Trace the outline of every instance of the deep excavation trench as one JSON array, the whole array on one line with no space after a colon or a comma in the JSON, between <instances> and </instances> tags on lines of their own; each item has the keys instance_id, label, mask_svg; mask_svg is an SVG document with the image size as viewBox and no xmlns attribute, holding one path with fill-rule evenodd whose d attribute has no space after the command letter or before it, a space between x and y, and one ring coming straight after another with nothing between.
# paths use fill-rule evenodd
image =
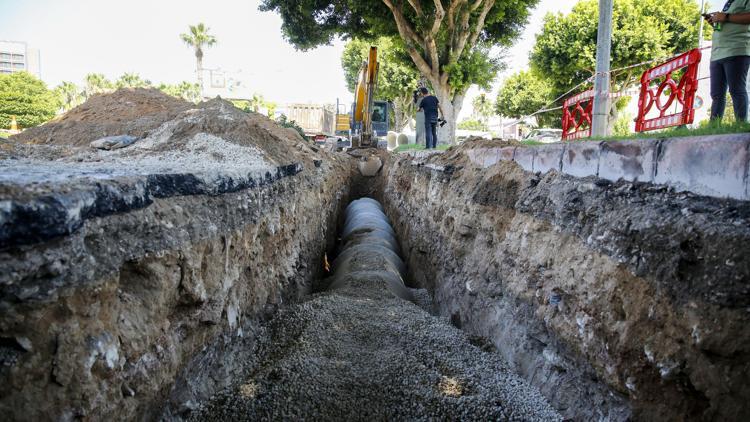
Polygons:
<instances>
[{"instance_id":1,"label":"deep excavation trench","mask_svg":"<svg viewBox=\"0 0 750 422\"><path fill-rule=\"evenodd\" d=\"M425 291L412 291L404 286L405 265L399 256L399 246L389 222L378 202L369 198L354 200L347 208L337 255L332 264L333 274L326 279L326 291L309 296L298 303L281 309L269 324L269 334L255 354L258 361L240 381L212 399L190 416L194 420L266 420L289 419L333 420L562 420L536 389L511 372L500 356L472 345L464 333L416 305L429 309L431 305Z\"/></svg>"},{"instance_id":2,"label":"deep excavation trench","mask_svg":"<svg viewBox=\"0 0 750 422\"><path fill-rule=\"evenodd\" d=\"M262 420L269 419L386 420L425 419L458 420L749 420L750 320L750 207L746 202L705 198L647 184L525 172L512 162L480 168L467 159L468 144L425 159L374 152L385 164L372 178L359 174L362 157L316 151L300 139L278 154L285 166L240 184L222 175L210 191L192 176L148 177L149 203L127 190L129 180L96 187L110 199L121 189L127 194L117 210L98 209L76 227L47 232L56 219L17 227L36 231L37 242L0 248L0 308L0 410L9 420ZM47 209L33 202L41 190L46 204L70 203L39 186L35 192L14 193L9 209L31 210L43 218ZM215 112L227 113L228 107L216 101ZM242 117L225 118L229 129ZM333 273L323 273L327 256Z\"/></svg>"}]
</instances>

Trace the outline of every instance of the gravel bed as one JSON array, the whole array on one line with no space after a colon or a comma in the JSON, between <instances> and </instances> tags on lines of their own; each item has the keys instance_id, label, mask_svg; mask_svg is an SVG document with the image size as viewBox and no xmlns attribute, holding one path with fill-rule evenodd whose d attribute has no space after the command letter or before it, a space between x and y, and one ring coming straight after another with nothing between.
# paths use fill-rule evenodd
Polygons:
<instances>
[{"instance_id":1,"label":"gravel bed","mask_svg":"<svg viewBox=\"0 0 750 422\"><path fill-rule=\"evenodd\" d=\"M413 303L394 297L384 284L355 280L345 288L313 295L306 301L283 308L269 324L268 337L255 352L259 354L258 364L233 386L204 403L191 416L191 420L267 420L271 419L350 420L561 420L559 415L536 389L514 374L498 354L484 351L470 343L467 335L444 320L431 315Z\"/></svg>"}]
</instances>

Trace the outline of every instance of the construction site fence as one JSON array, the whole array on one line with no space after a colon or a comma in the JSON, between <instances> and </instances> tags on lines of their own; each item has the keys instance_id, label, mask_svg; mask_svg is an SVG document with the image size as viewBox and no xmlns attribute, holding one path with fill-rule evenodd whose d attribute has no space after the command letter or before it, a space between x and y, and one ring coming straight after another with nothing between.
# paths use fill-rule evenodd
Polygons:
<instances>
[{"instance_id":1,"label":"construction site fence","mask_svg":"<svg viewBox=\"0 0 750 422\"><path fill-rule=\"evenodd\" d=\"M635 122L636 133L693 123L695 115L694 103L698 85L698 67L702 58L701 48L697 48L671 58L645 70L641 76L638 92L638 112ZM592 88L566 98L562 106L562 140L573 140L591 137L592 111L595 92ZM579 87L592 82L592 77L574 87L553 102L557 101ZM644 62L609 71L612 72L642 66L650 62ZM625 92L609 93L610 99L629 94ZM540 110L532 115L556 109L558 108Z\"/></svg>"}]
</instances>

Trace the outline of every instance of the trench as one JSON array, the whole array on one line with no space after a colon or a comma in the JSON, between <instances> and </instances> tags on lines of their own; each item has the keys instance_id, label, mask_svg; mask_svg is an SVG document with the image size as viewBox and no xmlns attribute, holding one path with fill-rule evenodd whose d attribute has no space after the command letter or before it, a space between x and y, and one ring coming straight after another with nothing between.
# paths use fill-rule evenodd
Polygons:
<instances>
[{"instance_id":1,"label":"trench","mask_svg":"<svg viewBox=\"0 0 750 422\"><path fill-rule=\"evenodd\" d=\"M485 169L469 165L462 152L417 162L410 157L382 156L384 165L373 178L360 175L351 159L317 163L314 168L250 188L211 196L156 197L150 205L119 214L86 220L66 237L7 256L25 264L38 249L51 257L84 249L98 260L67 259L82 264L66 278L75 293L42 299L17 314L7 314L16 332L36 333L30 339L3 331L1 350L10 382L0 388L0 410L12 412L10 418L39 417L160 420L260 420L293 419L334 420L669 420L738 419L747 409L735 395L743 392L747 347L747 264L750 206L738 201L716 202L643 184L575 178L555 173L533 174L507 162ZM46 396L55 397L36 409L28 406ZM731 375L719 380L706 367ZM707 288L703 280L718 280Z\"/></svg>"},{"instance_id":2,"label":"trench","mask_svg":"<svg viewBox=\"0 0 750 422\"><path fill-rule=\"evenodd\" d=\"M408 420L428 419L493 420L561 420L560 416L539 392L515 374L495 352L472 345L468 336L445 320L430 314L430 300L427 291L407 288L404 281L407 271L396 235L380 203L370 198L359 198L346 207L335 256L330 263L330 276L325 279L326 289L284 308L270 321L268 334L257 352L257 363L220 394L204 403L188 417L192 420L265 420L282 418L324 420Z\"/></svg>"}]
</instances>

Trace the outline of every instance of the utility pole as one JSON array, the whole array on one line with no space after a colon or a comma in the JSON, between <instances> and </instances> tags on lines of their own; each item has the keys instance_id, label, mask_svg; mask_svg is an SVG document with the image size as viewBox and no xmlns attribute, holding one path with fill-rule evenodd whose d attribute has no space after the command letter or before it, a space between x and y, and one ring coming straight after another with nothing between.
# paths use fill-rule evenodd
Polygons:
<instances>
[{"instance_id":1,"label":"utility pole","mask_svg":"<svg viewBox=\"0 0 750 422\"><path fill-rule=\"evenodd\" d=\"M608 117L610 109L609 95L610 87L610 58L612 27L613 0L599 0L599 18L597 34L596 65L596 72L594 86L594 91L592 125L592 136L597 137L608 136Z\"/></svg>"},{"instance_id":2,"label":"utility pole","mask_svg":"<svg viewBox=\"0 0 750 422\"><path fill-rule=\"evenodd\" d=\"M703 43L704 18L702 16L705 11L705 0L701 0L700 12L699 21L698 45L698 48L701 48Z\"/></svg>"}]
</instances>

